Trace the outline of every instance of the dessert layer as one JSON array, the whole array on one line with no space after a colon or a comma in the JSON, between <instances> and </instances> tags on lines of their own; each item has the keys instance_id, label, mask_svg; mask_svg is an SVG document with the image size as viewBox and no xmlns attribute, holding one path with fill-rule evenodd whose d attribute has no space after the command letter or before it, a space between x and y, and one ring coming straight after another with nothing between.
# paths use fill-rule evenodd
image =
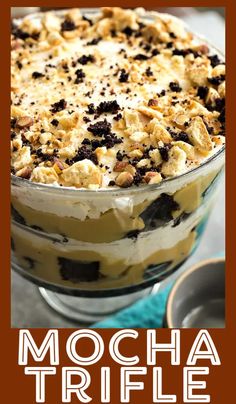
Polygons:
<instances>
[{"instance_id":1,"label":"dessert layer","mask_svg":"<svg viewBox=\"0 0 236 404\"><path fill-rule=\"evenodd\" d=\"M159 183L164 179L177 176L199 165L222 147L224 141L225 99L225 66L219 55L212 53L207 44L194 38L183 25L181 21L169 15L154 13L151 18L142 10L127 10L105 7L96 15L83 16L77 8L62 13L50 12L28 17L13 24L12 37L12 69L11 146L13 174L34 182L80 188L97 189L107 187L128 187L145 183Z\"/></svg>"},{"instance_id":2,"label":"dessert layer","mask_svg":"<svg viewBox=\"0 0 236 404\"><path fill-rule=\"evenodd\" d=\"M172 195L165 193L143 193L141 202L130 197L113 199L104 199L104 205L110 203L109 209L105 212L101 213L99 218L82 217L82 220L78 220L79 212L84 213L84 207L90 205L90 200L86 201L86 205L81 200L76 202L67 198L67 202L62 199L53 201L49 199L43 200L42 196L34 207L34 198L28 198L28 204L21 195L16 196L12 195L12 216L15 221L21 224L29 226L34 229L47 233L53 233L57 240L61 235L61 239L69 238L86 242L90 242L99 243L116 241L128 237L134 237L141 232L154 229L172 222L172 224L180 222L199 207L205 196L217 180L219 172L214 171L205 176L202 176L178 190ZM58 216L57 207L59 206L64 207L64 216ZM47 212L42 210L47 201ZM76 207L76 216L73 215L74 207ZM95 202L91 200L91 205ZM99 205L93 209L98 209ZM35 209L39 206L39 210Z\"/></svg>"},{"instance_id":3,"label":"dessert layer","mask_svg":"<svg viewBox=\"0 0 236 404\"><path fill-rule=\"evenodd\" d=\"M28 234L15 226L12 227L13 248L13 252L19 264L34 276L50 282L87 289L98 288L112 288L133 285L139 283L143 280L144 272L149 267L155 276L154 265L162 273L163 270L167 271L174 267L187 258L194 244L196 233L190 229L186 230L183 234L178 233L178 237L172 239L172 243L166 240L162 243L157 235L152 234L147 243L147 239L141 237L137 243L133 242L132 251L135 250L135 254L132 256L127 248L127 243L124 244L126 253L118 254L121 250L118 245L104 245L102 249L98 248L92 243L89 249L82 245L66 246L50 243L39 238ZM166 264L158 268L159 264Z\"/></svg>"}]
</instances>

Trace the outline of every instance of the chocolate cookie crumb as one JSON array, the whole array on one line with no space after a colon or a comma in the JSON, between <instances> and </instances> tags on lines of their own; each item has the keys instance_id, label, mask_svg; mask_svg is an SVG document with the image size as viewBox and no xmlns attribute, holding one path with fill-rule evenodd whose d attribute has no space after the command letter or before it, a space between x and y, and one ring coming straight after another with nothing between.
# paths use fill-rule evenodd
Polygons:
<instances>
[{"instance_id":1,"label":"chocolate cookie crumb","mask_svg":"<svg viewBox=\"0 0 236 404\"><path fill-rule=\"evenodd\" d=\"M170 87L171 91L176 92L181 92L182 90L182 89L177 82L170 82L169 85L169 89Z\"/></svg>"},{"instance_id":2,"label":"chocolate cookie crumb","mask_svg":"<svg viewBox=\"0 0 236 404\"><path fill-rule=\"evenodd\" d=\"M208 77L208 82L213 85L217 85L217 86L223 82L224 80L225 82L225 75L221 74L221 75L215 77L209 78Z\"/></svg>"},{"instance_id":3,"label":"chocolate cookie crumb","mask_svg":"<svg viewBox=\"0 0 236 404\"><path fill-rule=\"evenodd\" d=\"M168 152L169 152L171 146L168 144L164 145L163 147L159 147L158 149L160 153L163 160L167 162L169 158Z\"/></svg>"},{"instance_id":4,"label":"chocolate cookie crumb","mask_svg":"<svg viewBox=\"0 0 236 404\"><path fill-rule=\"evenodd\" d=\"M52 125L56 127L58 126L59 122L57 119L53 119L51 122Z\"/></svg>"},{"instance_id":5,"label":"chocolate cookie crumb","mask_svg":"<svg viewBox=\"0 0 236 404\"><path fill-rule=\"evenodd\" d=\"M36 79L39 78L45 77L46 76L42 73L36 71L32 73L32 78Z\"/></svg>"},{"instance_id":6,"label":"chocolate cookie crumb","mask_svg":"<svg viewBox=\"0 0 236 404\"><path fill-rule=\"evenodd\" d=\"M205 99L207 95L209 90L207 86L199 86L197 92L197 96L201 97L199 98L203 100Z\"/></svg>"},{"instance_id":7,"label":"chocolate cookie crumb","mask_svg":"<svg viewBox=\"0 0 236 404\"><path fill-rule=\"evenodd\" d=\"M90 61L91 63L95 62L95 57L92 55L87 55L89 56L83 55L77 60L80 64L84 65L88 64Z\"/></svg>"},{"instance_id":8,"label":"chocolate cookie crumb","mask_svg":"<svg viewBox=\"0 0 236 404\"><path fill-rule=\"evenodd\" d=\"M106 120L96 122L95 124L91 124L87 129L89 132L93 133L94 136L100 136L107 135L110 133L111 129L111 124L105 119Z\"/></svg>"},{"instance_id":9,"label":"chocolate cookie crumb","mask_svg":"<svg viewBox=\"0 0 236 404\"><path fill-rule=\"evenodd\" d=\"M209 61L210 59L211 65L213 68L218 65L221 64L222 64L222 63L219 57L217 57L219 56L215 54L215 55L208 56Z\"/></svg>"},{"instance_id":10,"label":"chocolate cookie crumb","mask_svg":"<svg viewBox=\"0 0 236 404\"><path fill-rule=\"evenodd\" d=\"M62 32L67 31L72 31L76 29L76 25L75 24L71 19L67 18L62 22L61 26L61 30Z\"/></svg>"},{"instance_id":11,"label":"chocolate cookie crumb","mask_svg":"<svg viewBox=\"0 0 236 404\"><path fill-rule=\"evenodd\" d=\"M96 109L96 113L100 114L105 113L110 113L115 114L120 108L120 107L116 100L112 101L105 101L100 103Z\"/></svg>"},{"instance_id":12,"label":"chocolate cookie crumb","mask_svg":"<svg viewBox=\"0 0 236 404\"><path fill-rule=\"evenodd\" d=\"M136 54L138 55L134 56L134 60L139 60L142 61L147 60L150 58L146 55L142 54Z\"/></svg>"},{"instance_id":13,"label":"chocolate cookie crumb","mask_svg":"<svg viewBox=\"0 0 236 404\"><path fill-rule=\"evenodd\" d=\"M119 81L123 83L127 82L129 77L129 73L126 72L125 69L121 69L120 75L119 77Z\"/></svg>"},{"instance_id":14,"label":"chocolate cookie crumb","mask_svg":"<svg viewBox=\"0 0 236 404\"><path fill-rule=\"evenodd\" d=\"M61 111L65 109L67 105L67 102L63 99L59 100L61 101L56 102L50 106L52 106L53 107L49 110L54 113Z\"/></svg>"}]
</instances>

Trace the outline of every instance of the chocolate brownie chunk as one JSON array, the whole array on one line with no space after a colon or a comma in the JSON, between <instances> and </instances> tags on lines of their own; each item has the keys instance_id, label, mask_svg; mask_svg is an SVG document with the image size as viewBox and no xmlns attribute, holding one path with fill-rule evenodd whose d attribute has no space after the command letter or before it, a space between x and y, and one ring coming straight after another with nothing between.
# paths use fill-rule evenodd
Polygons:
<instances>
[{"instance_id":1,"label":"chocolate brownie chunk","mask_svg":"<svg viewBox=\"0 0 236 404\"><path fill-rule=\"evenodd\" d=\"M164 224L169 222L169 221L173 220L172 212L179 209L179 204L174 200L172 196L165 193L162 193L155 201L150 204L140 216L144 220L145 226L145 230L151 230Z\"/></svg>"},{"instance_id":2,"label":"chocolate brownie chunk","mask_svg":"<svg viewBox=\"0 0 236 404\"><path fill-rule=\"evenodd\" d=\"M34 269L35 267L36 261L30 257L26 256L23 257L27 264L28 269Z\"/></svg>"},{"instance_id":3,"label":"chocolate brownie chunk","mask_svg":"<svg viewBox=\"0 0 236 404\"><path fill-rule=\"evenodd\" d=\"M13 206L12 204L11 206L11 213L13 220L17 222L18 223L23 224L21 225L26 225L26 222L23 216L21 215L20 214Z\"/></svg>"},{"instance_id":4,"label":"chocolate brownie chunk","mask_svg":"<svg viewBox=\"0 0 236 404\"><path fill-rule=\"evenodd\" d=\"M74 260L62 257L58 257L58 262L60 266L60 273L63 280L68 280L75 283L80 282L91 282L99 280L99 261L90 262Z\"/></svg>"}]
</instances>

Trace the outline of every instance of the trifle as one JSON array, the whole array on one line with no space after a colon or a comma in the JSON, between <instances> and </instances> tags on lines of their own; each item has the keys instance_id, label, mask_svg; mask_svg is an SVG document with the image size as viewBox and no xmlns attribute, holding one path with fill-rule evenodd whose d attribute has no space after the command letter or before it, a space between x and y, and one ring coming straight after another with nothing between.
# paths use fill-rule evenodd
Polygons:
<instances>
[{"instance_id":1,"label":"trifle","mask_svg":"<svg viewBox=\"0 0 236 404\"><path fill-rule=\"evenodd\" d=\"M101 296L116 296L138 291L163 280L176 270L196 248L210 211L224 162L225 118L225 65L222 56L202 39L193 34L179 19L163 13L148 13L141 9L132 10L104 7L97 11L93 10L84 14L80 9L72 9L34 14L13 22L12 31L11 132L12 206L12 262L14 268L33 281L49 289L62 293L88 297Z\"/></svg>"}]
</instances>

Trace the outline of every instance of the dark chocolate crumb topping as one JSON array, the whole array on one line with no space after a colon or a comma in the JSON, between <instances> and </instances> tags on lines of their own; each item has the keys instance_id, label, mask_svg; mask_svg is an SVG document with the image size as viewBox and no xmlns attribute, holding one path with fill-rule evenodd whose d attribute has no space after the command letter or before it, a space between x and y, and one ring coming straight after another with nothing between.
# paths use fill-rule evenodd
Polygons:
<instances>
[{"instance_id":1,"label":"dark chocolate crumb topping","mask_svg":"<svg viewBox=\"0 0 236 404\"><path fill-rule=\"evenodd\" d=\"M39 78L45 77L46 76L42 73L36 71L32 73L32 78L36 79Z\"/></svg>"},{"instance_id":2,"label":"dark chocolate crumb topping","mask_svg":"<svg viewBox=\"0 0 236 404\"><path fill-rule=\"evenodd\" d=\"M53 119L51 122L52 125L56 127L58 126L59 122L57 119Z\"/></svg>"},{"instance_id":3,"label":"dark chocolate crumb topping","mask_svg":"<svg viewBox=\"0 0 236 404\"><path fill-rule=\"evenodd\" d=\"M87 17L86 16L82 16L82 18L83 20L88 22L90 26L93 26L93 21Z\"/></svg>"},{"instance_id":4,"label":"dark chocolate crumb topping","mask_svg":"<svg viewBox=\"0 0 236 404\"><path fill-rule=\"evenodd\" d=\"M101 37L97 37L99 38L95 38L88 42L87 41L87 46L97 45L102 39Z\"/></svg>"},{"instance_id":5,"label":"dark chocolate crumb topping","mask_svg":"<svg viewBox=\"0 0 236 404\"><path fill-rule=\"evenodd\" d=\"M149 77L153 76L153 72L151 70L150 66L146 69L145 73L147 77Z\"/></svg>"},{"instance_id":6,"label":"dark chocolate crumb topping","mask_svg":"<svg viewBox=\"0 0 236 404\"><path fill-rule=\"evenodd\" d=\"M142 61L150 59L148 58L150 57L144 54L136 54L138 55L134 56L134 60L138 60Z\"/></svg>"},{"instance_id":7,"label":"dark chocolate crumb topping","mask_svg":"<svg viewBox=\"0 0 236 404\"><path fill-rule=\"evenodd\" d=\"M199 86L197 92L197 96L201 97L199 98L203 100L205 99L207 95L209 90L207 86Z\"/></svg>"},{"instance_id":8,"label":"dark chocolate crumb topping","mask_svg":"<svg viewBox=\"0 0 236 404\"><path fill-rule=\"evenodd\" d=\"M133 36L131 35L135 32L131 27L127 26L122 32L128 37Z\"/></svg>"},{"instance_id":9,"label":"dark chocolate crumb topping","mask_svg":"<svg viewBox=\"0 0 236 404\"><path fill-rule=\"evenodd\" d=\"M81 65L85 65L89 63L89 62L94 63L95 61L95 57L92 55L87 55L89 56L83 55L78 59L78 63L83 64Z\"/></svg>"},{"instance_id":10,"label":"dark chocolate crumb topping","mask_svg":"<svg viewBox=\"0 0 236 404\"><path fill-rule=\"evenodd\" d=\"M180 132L173 135L175 136L173 136L175 141L183 141L187 143L191 144L189 137L187 133L183 131Z\"/></svg>"},{"instance_id":11,"label":"dark chocolate crumb topping","mask_svg":"<svg viewBox=\"0 0 236 404\"><path fill-rule=\"evenodd\" d=\"M162 158L164 161L168 161L169 157L168 153L171 147L171 145L167 144L166 144L162 147L160 147L158 148Z\"/></svg>"},{"instance_id":12,"label":"dark chocolate crumb topping","mask_svg":"<svg viewBox=\"0 0 236 404\"><path fill-rule=\"evenodd\" d=\"M220 84L224 81L225 81L225 75L221 74L221 75L215 77L209 78L208 77L208 81L210 84L218 86Z\"/></svg>"},{"instance_id":13,"label":"dark chocolate crumb topping","mask_svg":"<svg viewBox=\"0 0 236 404\"><path fill-rule=\"evenodd\" d=\"M21 70L23 66L23 65L20 61L16 61L16 64L19 70Z\"/></svg>"},{"instance_id":14,"label":"dark chocolate crumb topping","mask_svg":"<svg viewBox=\"0 0 236 404\"><path fill-rule=\"evenodd\" d=\"M169 89L170 87L171 91L176 92L181 92L182 90L182 89L177 82L170 82L169 85Z\"/></svg>"},{"instance_id":15,"label":"dark chocolate crumb topping","mask_svg":"<svg viewBox=\"0 0 236 404\"><path fill-rule=\"evenodd\" d=\"M56 102L53 104L52 105L51 112L55 113L61 111L65 109L67 105L67 102L63 99L59 100L61 101Z\"/></svg>"},{"instance_id":16,"label":"dark chocolate crumb topping","mask_svg":"<svg viewBox=\"0 0 236 404\"><path fill-rule=\"evenodd\" d=\"M67 31L72 31L76 29L76 25L75 24L71 19L67 18L62 22L61 26L61 30L62 32Z\"/></svg>"},{"instance_id":17,"label":"dark chocolate crumb topping","mask_svg":"<svg viewBox=\"0 0 236 404\"><path fill-rule=\"evenodd\" d=\"M96 112L97 114L108 113L116 114L120 107L116 100L112 101L105 101L100 103L96 109Z\"/></svg>"},{"instance_id":18,"label":"dark chocolate crumb topping","mask_svg":"<svg viewBox=\"0 0 236 404\"><path fill-rule=\"evenodd\" d=\"M118 120L122 119L122 115L123 114L119 113L115 116L114 117L113 119L116 121L120 121Z\"/></svg>"},{"instance_id":19,"label":"dark chocolate crumb topping","mask_svg":"<svg viewBox=\"0 0 236 404\"><path fill-rule=\"evenodd\" d=\"M76 77L75 84L77 84L82 83L84 78L85 78L85 74L82 69L78 69L75 71Z\"/></svg>"},{"instance_id":20,"label":"dark chocolate crumb topping","mask_svg":"<svg viewBox=\"0 0 236 404\"><path fill-rule=\"evenodd\" d=\"M94 136L100 136L107 135L110 133L111 129L111 125L105 118L103 121L99 121L94 124L92 124L86 129L90 132L93 133Z\"/></svg>"},{"instance_id":21,"label":"dark chocolate crumb topping","mask_svg":"<svg viewBox=\"0 0 236 404\"><path fill-rule=\"evenodd\" d=\"M122 83L127 82L129 77L129 73L126 72L125 69L121 69L120 75L119 77L119 81Z\"/></svg>"},{"instance_id":22,"label":"dark chocolate crumb topping","mask_svg":"<svg viewBox=\"0 0 236 404\"><path fill-rule=\"evenodd\" d=\"M210 59L211 65L213 68L218 65L221 64L222 64L222 62L218 56L218 55L215 54L215 55L208 56L208 59Z\"/></svg>"}]
</instances>

